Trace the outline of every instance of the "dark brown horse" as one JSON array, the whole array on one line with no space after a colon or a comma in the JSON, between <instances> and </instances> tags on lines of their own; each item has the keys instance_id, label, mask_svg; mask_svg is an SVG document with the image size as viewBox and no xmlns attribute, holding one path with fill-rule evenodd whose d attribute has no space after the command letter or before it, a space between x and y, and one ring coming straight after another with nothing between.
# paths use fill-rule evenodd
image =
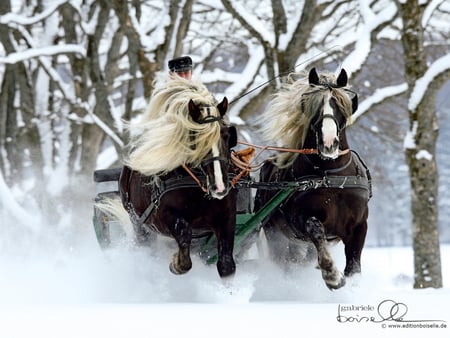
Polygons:
<instances>
[{"instance_id":1,"label":"dark brown horse","mask_svg":"<svg viewBox=\"0 0 450 338\"><path fill-rule=\"evenodd\" d=\"M182 90L163 89L170 92L164 100L165 110L164 114L150 118L144 124L142 133L131 142L131 153L123 168L119 181L119 191L123 208L127 211L132 223L137 243L144 244L150 241L156 233L175 239L178 249L170 264L170 270L176 274L186 273L192 268L191 253L191 243L193 239L206 236L215 235L217 242L218 258L217 267L220 277L232 275L235 271L233 252L236 210L236 190L230 188L230 180L228 176L230 161L230 148L235 146L237 141L236 130L224 121L228 103L226 97L219 105L203 86L196 88L194 83L180 80L179 84ZM110 214L114 214L113 208L109 207L106 211ZM173 100L173 106L166 100Z\"/></svg>"},{"instance_id":2,"label":"dark brown horse","mask_svg":"<svg viewBox=\"0 0 450 338\"><path fill-rule=\"evenodd\" d=\"M345 277L338 271L327 248L327 240L342 240L345 246L346 265L344 272L345 276L350 276L361 271L360 259L367 231L368 203L371 193L371 184L369 171L359 155L349 149L345 129L357 107L357 95L347 87L347 74L343 69L337 79L331 74L319 74L313 68L309 74L308 81L294 79L277 93L265 112L262 120L265 126L263 133L267 139L283 143L287 148L304 149L314 149L313 154L306 154L290 152L279 154L275 160L267 162L261 170L260 181L277 183L296 182L306 182L309 188L296 190L265 220L264 229L271 252L277 260L294 261L302 260L299 248L302 240L313 244L317 253L319 267L326 285L331 289L337 289L345 285ZM255 201L255 210L261 208L276 192L258 189Z\"/></svg>"}]
</instances>

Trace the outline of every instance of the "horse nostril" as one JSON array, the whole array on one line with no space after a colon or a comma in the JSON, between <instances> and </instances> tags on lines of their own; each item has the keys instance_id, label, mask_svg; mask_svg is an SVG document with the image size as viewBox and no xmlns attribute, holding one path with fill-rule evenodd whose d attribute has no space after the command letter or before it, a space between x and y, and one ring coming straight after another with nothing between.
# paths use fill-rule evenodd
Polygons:
<instances>
[{"instance_id":1,"label":"horse nostril","mask_svg":"<svg viewBox=\"0 0 450 338\"><path fill-rule=\"evenodd\" d=\"M212 186L212 190L218 193L221 193L225 191L225 185L223 184L215 184Z\"/></svg>"},{"instance_id":2,"label":"horse nostril","mask_svg":"<svg viewBox=\"0 0 450 338\"><path fill-rule=\"evenodd\" d=\"M324 142L323 146L324 150L331 152L335 150L335 149L339 147L339 141L336 137L332 142L330 140L330 142L326 144Z\"/></svg>"}]
</instances>

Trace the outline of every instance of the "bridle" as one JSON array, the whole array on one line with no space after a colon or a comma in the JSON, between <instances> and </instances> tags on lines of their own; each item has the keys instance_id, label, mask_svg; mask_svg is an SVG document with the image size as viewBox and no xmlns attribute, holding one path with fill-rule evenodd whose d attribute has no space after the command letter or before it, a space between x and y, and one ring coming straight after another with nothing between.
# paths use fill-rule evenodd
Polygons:
<instances>
[{"instance_id":1,"label":"bridle","mask_svg":"<svg viewBox=\"0 0 450 338\"><path fill-rule=\"evenodd\" d=\"M217 161L225 163L229 163L229 159L223 156L212 156L207 158L200 163L199 168L202 174L207 177L206 167L213 162ZM185 164L183 164L182 167L193 179L197 184L202 191L209 194L208 188L207 188L196 174ZM196 123L203 124L218 122L220 124L223 120L221 116L214 116L210 115L208 110L208 115ZM201 107L204 108L209 108L207 107Z\"/></svg>"},{"instance_id":2,"label":"bridle","mask_svg":"<svg viewBox=\"0 0 450 338\"><path fill-rule=\"evenodd\" d=\"M239 174L235 176L231 182L231 187L234 187L242 176L249 172L254 172L260 169L263 165L264 161L258 164L244 163L231 152L230 159L222 156L212 157L205 160L200 164L200 168L203 174L206 176L204 169L204 167L214 161L226 162L230 161L240 170ZM253 158L258 158L265 150L271 150L279 152L286 152L297 153L307 155L318 155L319 153L317 148L305 149L297 149L272 146L262 146L243 141L238 141L237 143L259 149L261 150ZM317 131L319 123L323 122L324 119L332 119L338 128L339 134L340 136L342 131L346 126L345 122L342 126L334 115L324 115L322 110L319 117L316 120L311 126L318 139L318 133ZM353 95L351 99L352 103L352 111L355 112L358 104L358 99L357 95L354 91L331 84L322 84L327 89L332 90L332 88L340 88ZM208 189L191 169L185 165L181 165L184 169L194 180L205 193L208 193ZM222 118L209 115L197 123L209 123L220 122ZM342 150L339 150L339 156L345 155L349 153L351 149L346 149ZM317 89L304 93L303 95L311 94L324 89L325 88L317 88Z\"/></svg>"},{"instance_id":3,"label":"bridle","mask_svg":"<svg viewBox=\"0 0 450 338\"><path fill-rule=\"evenodd\" d=\"M319 129L316 127L320 124L327 118L333 120L336 125L338 129L338 132L339 142L341 142L341 138L342 132L345 128L347 123L343 123L341 127L338 121L334 115L323 115L323 110L321 114L321 115L314 124L311 125L311 130L315 133L316 143L318 146L319 142ZM339 151L338 156L346 155L350 152L349 148L341 150L340 148ZM317 155L322 156L320 152L317 149Z\"/></svg>"},{"instance_id":4,"label":"bridle","mask_svg":"<svg viewBox=\"0 0 450 338\"><path fill-rule=\"evenodd\" d=\"M205 169L206 166L214 161L218 161L226 163L230 161L226 158L222 156L215 156L217 157L212 157L207 159L204 161L202 161L199 167L202 174L206 177L207 177L207 173ZM181 165L185 171L189 174L198 185L201 190L206 193L208 193L208 188L204 186L204 185L200 178L185 164Z\"/></svg>"},{"instance_id":5,"label":"bridle","mask_svg":"<svg viewBox=\"0 0 450 338\"><path fill-rule=\"evenodd\" d=\"M345 130L345 123L341 126L339 122L335 116L333 115L324 115L322 110L319 116L315 121L315 122L311 124L311 129L317 134L319 130L318 127L320 125L324 123L322 122L326 119L331 119L336 125L338 129L338 131L339 135L344 128Z\"/></svg>"},{"instance_id":6,"label":"bridle","mask_svg":"<svg viewBox=\"0 0 450 338\"><path fill-rule=\"evenodd\" d=\"M329 116L329 114L325 115L322 108L319 115L310 126L311 130L315 133L316 143L318 146L319 142L319 134L320 130L319 125L322 125L325 119L330 119L334 122L336 126L338 131L338 136L340 140L342 132L347 126L346 119L344 119L344 123L340 123L334 114ZM319 92L320 91L328 89L331 92L333 88L335 89L339 88L354 95L351 99L352 105L352 112L356 111L358 102L357 94L352 90L335 85L333 84L325 83L321 84L324 88L318 88L314 90L308 91L302 95L307 95ZM343 150L339 149L339 156L341 156L349 153L350 150L348 148ZM320 157L320 152L317 152L319 155Z\"/></svg>"}]
</instances>

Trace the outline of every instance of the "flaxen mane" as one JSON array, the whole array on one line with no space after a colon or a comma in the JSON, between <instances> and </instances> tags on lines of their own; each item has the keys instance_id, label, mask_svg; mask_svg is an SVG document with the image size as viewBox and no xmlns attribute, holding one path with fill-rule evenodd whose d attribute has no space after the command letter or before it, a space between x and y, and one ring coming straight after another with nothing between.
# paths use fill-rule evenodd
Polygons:
<instances>
[{"instance_id":1,"label":"flaxen mane","mask_svg":"<svg viewBox=\"0 0 450 338\"><path fill-rule=\"evenodd\" d=\"M179 78L180 79L169 79L164 86L156 88L139 127L141 132L130 141L129 149L131 150L128 159L124 162L132 169L138 171L145 175L149 175L166 173L184 164L196 166L206 157L213 145L218 142L220 135L220 127L218 123L210 123L200 124L193 121L189 115L188 104L191 98L196 105L212 107L212 115L218 117L219 113L216 107L217 103L215 99L203 84Z\"/></svg>"},{"instance_id":2,"label":"flaxen mane","mask_svg":"<svg viewBox=\"0 0 450 338\"><path fill-rule=\"evenodd\" d=\"M261 118L261 128L260 130L263 140L270 142L275 142L279 145L288 148L302 149L302 148L312 120L323 104L323 100L327 98L331 95L334 97L339 108L344 114L348 122L352 114L352 107L350 98L345 92L343 88L336 88L328 86L330 85L336 85L336 79L333 73L324 73L320 74L320 86L310 85L304 74L293 73L288 76L287 81L273 97ZM280 152L277 156L277 165L281 167L286 167L293 163L298 154L286 152Z\"/></svg>"},{"instance_id":3,"label":"flaxen mane","mask_svg":"<svg viewBox=\"0 0 450 338\"><path fill-rule=\"evenodd\" d=\"M154 82L155 89L143 116L143 122L145 122L157 118L166 114L166 112L183 114L187 111L187 107L190 97L197 103L197 101L211 103L216 101L209 91L200 81L188 80L177 76L172 78L170 75L165 79L159 79Z\"/></svg>"}]
</instances>

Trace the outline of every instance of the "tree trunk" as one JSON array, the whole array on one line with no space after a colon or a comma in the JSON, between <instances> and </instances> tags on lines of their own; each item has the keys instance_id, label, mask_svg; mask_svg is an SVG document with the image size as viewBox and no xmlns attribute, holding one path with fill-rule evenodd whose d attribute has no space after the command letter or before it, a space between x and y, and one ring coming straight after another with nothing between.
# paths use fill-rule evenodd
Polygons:
<instances>
[{"instance_id":1,"label":"tree trunk","mask_svg":"<svg viewBox=\"0 0 450 338\"><path fill-rule=\"evenodd\" d=\"M434 86L430 86L419 105L409 111L411 141L406 143L406 159L409 167L411 190L411 200L413 232L414 268L414 288L422 288L431 287L438 288L442 287L442 282L438 222L438 174L436 162L436 143L438 135L438 126L435 108L435 96L437 92ZM408 92L410 96L416 82L420 78L425 74L427 68L426 63L426 56L424 52L424 32L421 22L425 5L418 5L417 0L410 0L398 5L403 21L402 42L405 55L405 72L408 85Z\"/></svg>"},{"instance_id":2,"label":"tree trunk","mask_svg":"<svg viewBox=\"0 0 450 338\"><path fill-rule=\"evenodd\" d=\"M181 14L180 21L176 34L174 53L174 57L182 56L183 50L183 41L188 31L192 14L193 0L187 0L182 10Z\"/></svg>"}]
</instances>

